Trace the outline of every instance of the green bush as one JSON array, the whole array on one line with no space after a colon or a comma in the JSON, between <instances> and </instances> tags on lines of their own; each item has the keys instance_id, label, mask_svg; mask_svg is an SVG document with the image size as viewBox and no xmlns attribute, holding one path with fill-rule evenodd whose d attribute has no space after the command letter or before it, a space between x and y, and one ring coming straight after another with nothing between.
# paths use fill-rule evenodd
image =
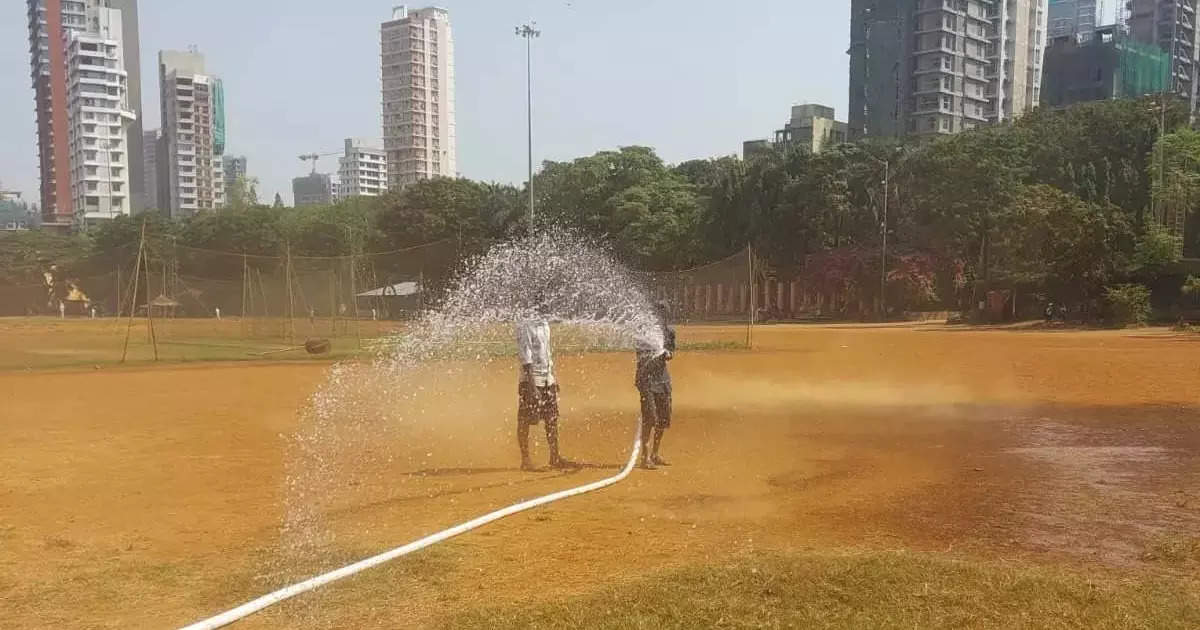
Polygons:
<instances>
[{"instance_id":1,"label":"green bush","mask_svg":"<svg viewBox=\"0 0 1200 630\"><path fill-rule=\"evenodd\" d=\"M1200 295L1200 277L1189 275L1182 287L1181 291L1185 296Z\"/></svg>"},{"instance_id":2,"label":"green bush","mask_svg":"<svg viewBox=\"0 0 1200 630\"><path fill-rule=\"evenodd\" d=\"M1110 325L1117 327L1123 327L1133 324L1142 325L1147 323L1151 315L1150 296L1150 291L1147 287L1137 284L1119 284L1108 287L1105 292L1105 298L1107 309L1107 320Z\"/></svg>"}]
</instances>

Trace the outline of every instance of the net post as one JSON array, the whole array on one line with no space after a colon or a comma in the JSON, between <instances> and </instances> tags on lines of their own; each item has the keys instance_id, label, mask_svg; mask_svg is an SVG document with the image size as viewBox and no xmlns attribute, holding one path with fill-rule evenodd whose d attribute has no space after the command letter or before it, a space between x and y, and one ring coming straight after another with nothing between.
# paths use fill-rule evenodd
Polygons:
<instances>
[{"instance_id":1,"label":"net post","mask_svg":"<svg viewBox=\"0 0 1200 630\"><path fill-rule=\"evenodd\" d=\"M749 302L750 310L747 329L746 344L748 349L753 349L753 328L755 324L756 318L757 301L755 281L753 250L752 244L747 244L747 251L749 278L749 284L750 298Z\"/></svg>"},{"instance_id":2,"label":"net post","mask_svg":"<svg viewBox=\"0 0 1200 630\"><path fill-rule=\"evenodd\" d=\"M360 316L358 306L357 281L356 283L357 268L355 257L355 246L352 234L352 228L347 228L348 233L350 253L349 259L350 265L350 274L351 294L354 318L354 326L357 348L361 351L362 348L360 326Z\"/></svg>"},{"instance_id":3,"label":"net post","mask_svg":"<svg viewBox=\"0 0 1200 630\"><path fill-rule=\"evenodd\" d=\"M239 327L244 340L247 336L247 331L246 306L250 290L249 287L248 262L244 249L242 255L242 284L241 307L241 317Z\"/></svg>"},{"instance_id":4,"label":"net post","mask_svg":"<svg viewBox=\"0 0 1200 630\"><path fill-rule=\"evenodd\" d=\"M144 218L143 222L135 266L135 275L133 281L133 291L131 301L131 305L122 354L121 363L126 363L129 342L133 321L136 311L136 303L139 286L139 281L141 265L143 259L145 239L145 228L146 222Z\"/></svg>"},{"instance_id":5,"label":"net post","mask_svg":"<svg viewBox=\"0 0 1200 630\"><path fill-rule=\"evenodd\" d=\"M290 241L286 243L285 281L287 288L286 292L288 300L287 319L286 338L289 345L295 343L294 324L294 306L292 276L293 271L291 254Z\"/></svg>"}]
</instances>

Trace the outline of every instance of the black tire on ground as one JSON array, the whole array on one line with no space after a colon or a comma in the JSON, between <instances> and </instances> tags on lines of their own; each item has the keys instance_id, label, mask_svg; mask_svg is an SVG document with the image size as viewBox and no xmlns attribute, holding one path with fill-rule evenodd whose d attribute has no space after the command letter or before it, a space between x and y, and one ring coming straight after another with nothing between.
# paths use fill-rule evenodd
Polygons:
<instances>
[{"instance_id":1,"label":"black tire on ground","mask_svg":"<svg viewBox=\"0 0 1200 630\"><path fill-rule=\"evenodd\" d=\"M327 339L310 339L305 342L304 347L307 353L312 354L324 354L329 352L331 348L331 342Z\"/></svg>"}]
</instances>

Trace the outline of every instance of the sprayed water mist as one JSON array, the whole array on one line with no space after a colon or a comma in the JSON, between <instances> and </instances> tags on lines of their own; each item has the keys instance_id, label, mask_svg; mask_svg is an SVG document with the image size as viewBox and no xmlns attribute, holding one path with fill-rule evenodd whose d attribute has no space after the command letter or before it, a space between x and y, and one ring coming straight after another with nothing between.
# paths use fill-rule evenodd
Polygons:
<instances>
[{"instance_id":1,"label":"sprayed water mist","mask_svg":"<svg viewBox=\"0 0 1200 630\"><path fill-rule=\"evenodd\" d=\"M649 298L634 275L588 239L564 230L550 230L495 246L479 258L467 262L438 305L422 314L402 331L376 344L371 362L338 364L302 414L300 430L290 439L282 559L274 574L283 580L323 565L337 548L335 530L326 523L330 515L355 503L351 488L381 486L378 469L396 455L381 445L412 437L398 430L422 420L437 420L441 401L428 395L418 375L432 373L440 379L463 379L463 366L516 361L508 349L516 322L544 316L560 331L574 331L575 340L585 338L587 347L613 349L662 348L661 330ZM560 348L563 337L556 332L555 345Z\"/></svg>"}]
</instances>

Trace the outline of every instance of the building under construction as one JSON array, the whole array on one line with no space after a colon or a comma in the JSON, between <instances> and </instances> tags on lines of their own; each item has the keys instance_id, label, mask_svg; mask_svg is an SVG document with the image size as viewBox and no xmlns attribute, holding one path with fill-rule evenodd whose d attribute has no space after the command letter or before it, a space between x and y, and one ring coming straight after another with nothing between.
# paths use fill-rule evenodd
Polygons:
<instances>
[{"instance_id":1,"label":"building under construction","mask_svg":"<svg viewBox=\"0 0 1200 630\"><path fill-rule=\"evenodd\" d=\"M1128 12L1127 23L1130 37L1138 42L1155 45L1167 54L1171 61L1171 69L1169 91L1179 95L1190 103L1191 111L1195 112L1197 101L1197 77L1200 70L1200 42L1196 39L1200 33L1196 27L1197 4L1200 0L1129 0L1126 6Z\"/></svg>"},{"instance_id":2,"label":"building under construction","mask_svg":"<svg viewBox=\"0 0 1200 630\"><path fill-rule=\"evenodd\" d=\"M1170 62L1168 54L1155 45L1135 41L1123 30L1114 26L1099 28L1089 37L1065 36L1052 40L1045 53L1042 104L1048 107L1063 107L1082 102L1124 98L1131 98L1160 93L1166 86Z\"/></svg>"}]
</instances>

